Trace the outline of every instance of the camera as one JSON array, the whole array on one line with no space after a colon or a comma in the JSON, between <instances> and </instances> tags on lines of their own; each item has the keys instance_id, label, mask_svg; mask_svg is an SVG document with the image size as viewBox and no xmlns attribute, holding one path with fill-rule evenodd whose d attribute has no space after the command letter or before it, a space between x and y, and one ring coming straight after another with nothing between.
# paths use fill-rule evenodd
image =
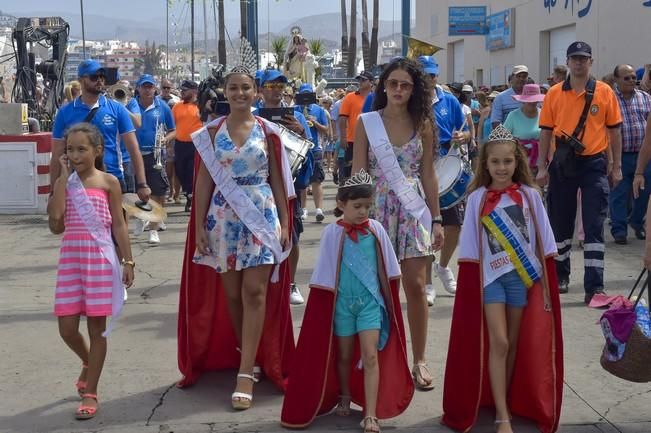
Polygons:
<instances>
[{"instance_id":1,"label":"camera","mask_svg":"<svg viewBox=\"0 0 651 433\"><path fill-rule=\"evenodd\" d=\"M223 79L224 65L219 65L215 68L213 68L211 76L202 81L199 85L198 90L198 105L200 110L202 122L205 122L210 114L223 115L227 115L230 111L230 107L223 93L224 77Z\"/></svg>"}]
</instances>

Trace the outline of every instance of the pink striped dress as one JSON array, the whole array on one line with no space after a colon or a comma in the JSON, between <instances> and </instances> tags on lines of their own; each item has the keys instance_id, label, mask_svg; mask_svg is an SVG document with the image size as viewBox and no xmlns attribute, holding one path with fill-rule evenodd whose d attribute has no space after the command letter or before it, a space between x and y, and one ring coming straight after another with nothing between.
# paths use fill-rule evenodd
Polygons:
<instances>
[{"instance_id":1,"label":"pink striped dress","mask_svg":"<svg viewBox=\"0 0 651 433\"><path fill-rule=\"evenodd\" d=\"M60 259L58 265L54 312L56 316L80 315L93 316L110 316L112 312L112 290L113 272L109 261L103 257L98 246L78 214L70 197L67 192L66 201L65 230L60 251ZM105 228L110 236L112 220L108 203L108 192L100 189L85 189L87 194Z\"/></svg>"}]
</instances>

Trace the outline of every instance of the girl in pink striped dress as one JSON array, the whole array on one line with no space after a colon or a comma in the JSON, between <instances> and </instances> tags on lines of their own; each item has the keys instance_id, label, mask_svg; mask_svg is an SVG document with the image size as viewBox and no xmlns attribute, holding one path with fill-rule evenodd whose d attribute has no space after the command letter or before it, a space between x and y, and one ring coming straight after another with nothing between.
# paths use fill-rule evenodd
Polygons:
<instances>
[{"instance_id":1,"label":"girl in pink striped dress","mask_svg":"<svg viewBox=\"0 0 651 433\"><path fill-rule=\"evenodd\" d=\"M48 204L50 230L56 234L63 233L57 276L54 313L58 318L59 332L64 341L82 361L82 370L76 385L82 401L75 414L77 419L90 419L97 413L97 387L107 348L105 334L107 317L118 313L122 300L123 284L129 287L133 280L133 263L126 225L122 213L120 184L115 177L103 172L103 137L97 128L87 123L80 123L70 128L65 135L65 153L60 157L61 175L55 182L53 194ZM80 315L86 315L89 335L89 347L79 330ZM111 239L111 233L116 240L122 261L120 266L114 245ZM119 301L117 309L114 300Z\"/></svg>"}]
</instances>

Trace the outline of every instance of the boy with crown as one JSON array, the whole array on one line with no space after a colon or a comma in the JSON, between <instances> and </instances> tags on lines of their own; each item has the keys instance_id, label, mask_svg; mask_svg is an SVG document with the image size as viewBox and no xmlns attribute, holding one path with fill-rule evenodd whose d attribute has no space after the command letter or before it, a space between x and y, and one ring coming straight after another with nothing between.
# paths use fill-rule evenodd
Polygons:
<instances>
[{"instance_id":1,"label":"boy with crown","mask_svg":"<svg viewBox=\"0 0 651 433\"><path fill-rule=\"evenodd\" d=\"M351 413L351 401L365 409L361 425L365 432L379 432L378 419L397 416L407 408L413 395L414 387L407 361L405 346L405 334L398 293L400 274L400 268L389 238L382 225L368 216L375 191L370 174L361 169L338 189L336 198L337 206L333 215L343 218L325 228L320 241L320 251L310 282L311 289L293 362L288 380L281 418L283 426L294 428L303 428L309 425L316 416L329 412L336 407L336 415L346 416Z\"/></svg>"}]
</instances>

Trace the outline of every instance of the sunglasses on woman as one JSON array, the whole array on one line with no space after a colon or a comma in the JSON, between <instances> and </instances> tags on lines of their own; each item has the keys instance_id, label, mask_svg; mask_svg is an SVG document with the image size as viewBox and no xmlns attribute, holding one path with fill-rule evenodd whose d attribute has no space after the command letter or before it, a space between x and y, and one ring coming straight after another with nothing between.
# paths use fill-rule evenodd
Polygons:
<instances>
[{"instance_id":1,"label":"sunglasses on woman","mask_svg":"<svg viewBox=\"0 0 651 433\"><path fill-rule=\"evenodd\" d=\"M414 85L412 82L395 80L396 79L388 79L385 83L385 87L390 90L394 91L399 89L407 91L411 91L412 90Z\"/></svg>"}]
</instances>

